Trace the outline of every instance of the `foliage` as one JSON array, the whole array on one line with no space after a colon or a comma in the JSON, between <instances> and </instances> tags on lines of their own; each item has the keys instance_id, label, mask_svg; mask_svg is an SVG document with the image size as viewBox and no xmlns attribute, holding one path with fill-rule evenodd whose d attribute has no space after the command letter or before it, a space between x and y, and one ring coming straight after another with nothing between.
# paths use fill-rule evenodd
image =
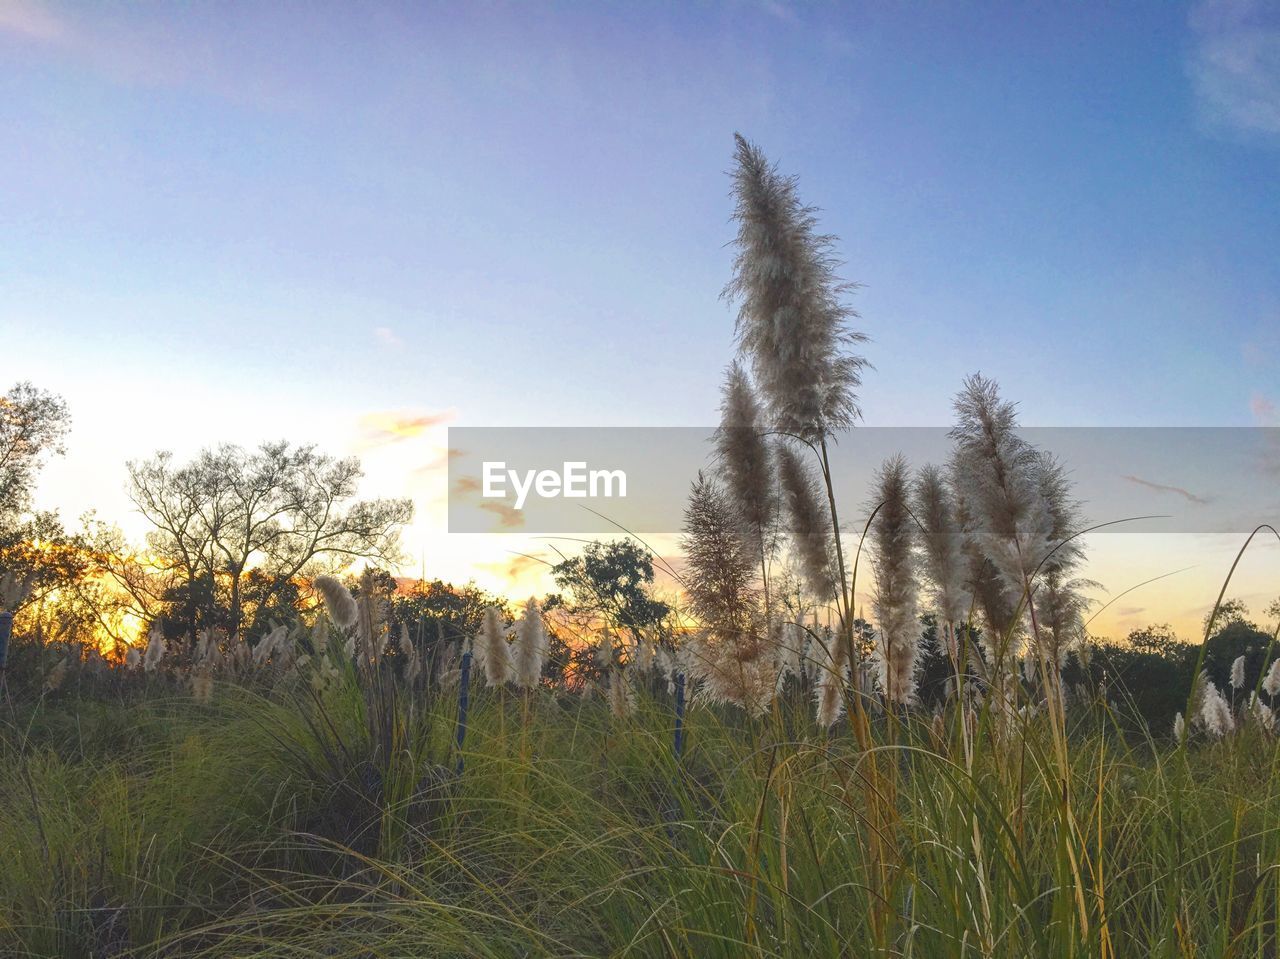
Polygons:
<instances>
[{"instance_id":1,"label":"foliage","mask_svg":"<svg viewBox=\"0 0 1280 959\"><path fill-rule=\"evenodd\" d=\"M309 446L294 447L278 441L249 452L232 444L204 450L188 464L178 464L167 451L129 466L131 500L152 526L147 545L172 582L153 604L134 592L150 619L165 617L181 622L192 641L201 627L224 626L231 634L240 631L246 610L277 607L297 577L315 572L321 562L342 565L360 557L392 562L398 558L398 531L412 514L408 500L355 501L361 470L355 458L334 459ZM128 589L133 579L121 573L117 578Z\"/></svg>"},{"instance_id":2,"label":"foliage","mask_svg":"<svg viewBox=\"0 0 1280 959\"><path fill-rule=\"evenodd\" d=\"M614 628L628 631L635 637L661 629L672 609L667 603L656 598L652 591L655 578L652 553L630 538L616 541L594 541L585 545L581 553L566 559L552 568L551 573L558 587L568 594L562 608L570 615L584 622L599 621Z\"/></svg>"},{"instance_id":3,"label":"foliage","mask_svg":"<svg viewBox=\"0 0 1280 959\"><path fill-rule=\"evenodd\" d=\"M35 387L30 382L20 382L0 398L0 530L29 509L36 475L45 455L62 453L62 440L69 428L70 418L66 404L60 397Z\"/></svg>"}]
</instances>

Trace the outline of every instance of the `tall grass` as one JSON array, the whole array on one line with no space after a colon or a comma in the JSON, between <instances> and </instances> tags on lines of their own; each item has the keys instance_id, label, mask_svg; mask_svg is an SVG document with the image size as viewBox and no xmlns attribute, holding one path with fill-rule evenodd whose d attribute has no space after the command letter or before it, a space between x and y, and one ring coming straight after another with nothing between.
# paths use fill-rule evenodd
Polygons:
<instances>
[{"instance_id":1,"label":"tall grass","mask_svg":"<svg viewBox=\"0 0 1280 959\"><path fill-rule=\"evenodd\" d=\"M891 817L868 807L869 760L841 724L821 735L799 690L792 687L758 720L735 709L696 705L685 714L685 756L674 758L672 700L638 687L636 713L619 719L603 699L535 691L524 705L530 717L516 732L518 702L496 690L474 689L464 775L438 778L451 749L453 706L446 697L391 707L403 721L399 758L379 768L400 784L360 779L380 747L369 733L369 698L352 670L305 708L296 700L221 688L212 707L148 696L129 705L116 740L99 742L27 711L25 743L7 736L0 781L0 845L9 852L0 875L0 950L11 956L147 955L590 956L1274 956L1280 915L1280 800L1277 740L1250 726L1220 743L1196 738L1185 751L1163 737L1127 738L1105 699L1071 709L1066 790L1047 715L1022 718L1010 732L985 710L973 715L965 749L965 713L878 715L868 726L881 767L894 769Z\"/></svg>"}]
</instances>

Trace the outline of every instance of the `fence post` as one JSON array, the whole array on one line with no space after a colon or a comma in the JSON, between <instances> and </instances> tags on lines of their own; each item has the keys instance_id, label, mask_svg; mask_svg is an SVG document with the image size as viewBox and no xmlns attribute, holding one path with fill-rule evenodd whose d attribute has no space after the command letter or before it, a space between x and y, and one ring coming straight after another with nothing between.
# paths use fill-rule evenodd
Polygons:
<instances>
[{"instance_id":1,"label":"fence post","mask_svg":"<svg viewBox=\"0 0 1280 959\"><path fill-rule=\"evenodd\" d=\"M675 719L674 742L674 754L677 760L682 756L684 736L683 723L685 708L685 677L684 673L678 673L675 680Z\"/></svg>"},{"instance_id":2,"label":"fence post","mask_svg":"<svg viewBox=\"0 0 1280 959\"><path fill-rule=\"evenodd\" d=\"M456 745L458 753L456 771L459 776L462 772L464 763L462 753L466 733L469 698L468 691L472 652L468 650L463 653L461 660L459 684L459 696L456 741Z\"/></svg>"}]
</instances>

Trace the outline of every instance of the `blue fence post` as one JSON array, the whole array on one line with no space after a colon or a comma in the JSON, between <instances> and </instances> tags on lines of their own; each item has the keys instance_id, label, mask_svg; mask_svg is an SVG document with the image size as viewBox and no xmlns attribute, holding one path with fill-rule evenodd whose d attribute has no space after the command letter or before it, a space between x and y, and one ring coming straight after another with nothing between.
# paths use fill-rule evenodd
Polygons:
<instances>
[{"instance_id":1,"label":"blue fence post","mask_svg":"<svg viewBox=\"0 0 1280 959\"><path fill-rule=\"evenodd\" d=\"M469 651L465 651L461 657L460 680L456 741L458 754L456 768L456 774L461 775L464 765L462 753L466 732L467 716L469 701L468 691L470 668L473 654Z\"/></svg>"},{"instance_id":2,"label":"blue fence post","mask_svg":"<svg viewBox=\"0 0 1280 959\"><path fill-rule=\"evenodd\" d=\"M675 686L675 719L674 742L674 754L677 760L682 756L684 736L683 723L685 707L685 676L682 672L676 675Z\"/></svg>"}]
</instances>

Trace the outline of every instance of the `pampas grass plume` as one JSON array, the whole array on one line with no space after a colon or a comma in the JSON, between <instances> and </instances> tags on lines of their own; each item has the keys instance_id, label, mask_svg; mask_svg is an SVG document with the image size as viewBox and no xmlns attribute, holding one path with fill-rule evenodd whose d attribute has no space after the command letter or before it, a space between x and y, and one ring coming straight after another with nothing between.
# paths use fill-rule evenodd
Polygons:
<instances>
[{"instance_id":1,"label":"pampas grass plume","mask_svg":"<svg viewBox=\"0 0 1280 959\"><path fill-rule=\"evenodd\" d=\"M521 617L516 627L514 658L514 678L516 685L529 690L539 685L547 652L548 642L540 607L535 598L531 597L526 603Z\"/></svg>"},{"instance_id":2,"label":"pampas grass plume","mask_svg":"<svg viewBox=\"0 0 1280 959\"><path fill-rule=\"evenodd\" d=\"M323 575L313 580L313 586L319 591L330 618L338 627L346 629L355 624L357 616L357 608L355 600L348 589L333 576Z\"/></svg>"},{"instance_id":3,"label":"pampas grass plume","mask_svg":"<svg viewBox=\"0 0 1280 959\"><path fill-rule=\"evenodd\" d=\"M1269 697L1275 698L1280 691L1280 658L1277 658L1272 664L1263 682L1262 687Z\"/></svg>"},{"instance_id":4,"label":"pampas grass plume","mask_svg":"<svg viewBox=\"0 0 1280 959\"><path fill-rule=\"evenodd\" d=\"M161 630L158 625L153 627L149 635L148 642L142 662L144 670L149 673L153 671L162 660L166 652L166 644Z\"/></svg>"},{"instance_id":5,"label":"pampas grass plume","mask_svg":"<svg viewBox=\"0 0 1280 959\"><path fill-rule=\"evenodd\" d=\"M501 686L513 678L513 665L511 651L504 632L500 612L497 607L491 606L485 609L480 633L475 638L473 644L475 658L484 669L488 686Z\"/></svg>"},{"instance_id":6,"label":"pampas grass plume","mask_svg":"<svg viewBox=\"0 0 1280 959\"><path fill-rule=\"evenodd\" d=\"M1230 683L1234 691L1238 692L1245 686L1245 655L1240 655L1232 663L1230 679Z\"/></svg>"}]
</instances>

